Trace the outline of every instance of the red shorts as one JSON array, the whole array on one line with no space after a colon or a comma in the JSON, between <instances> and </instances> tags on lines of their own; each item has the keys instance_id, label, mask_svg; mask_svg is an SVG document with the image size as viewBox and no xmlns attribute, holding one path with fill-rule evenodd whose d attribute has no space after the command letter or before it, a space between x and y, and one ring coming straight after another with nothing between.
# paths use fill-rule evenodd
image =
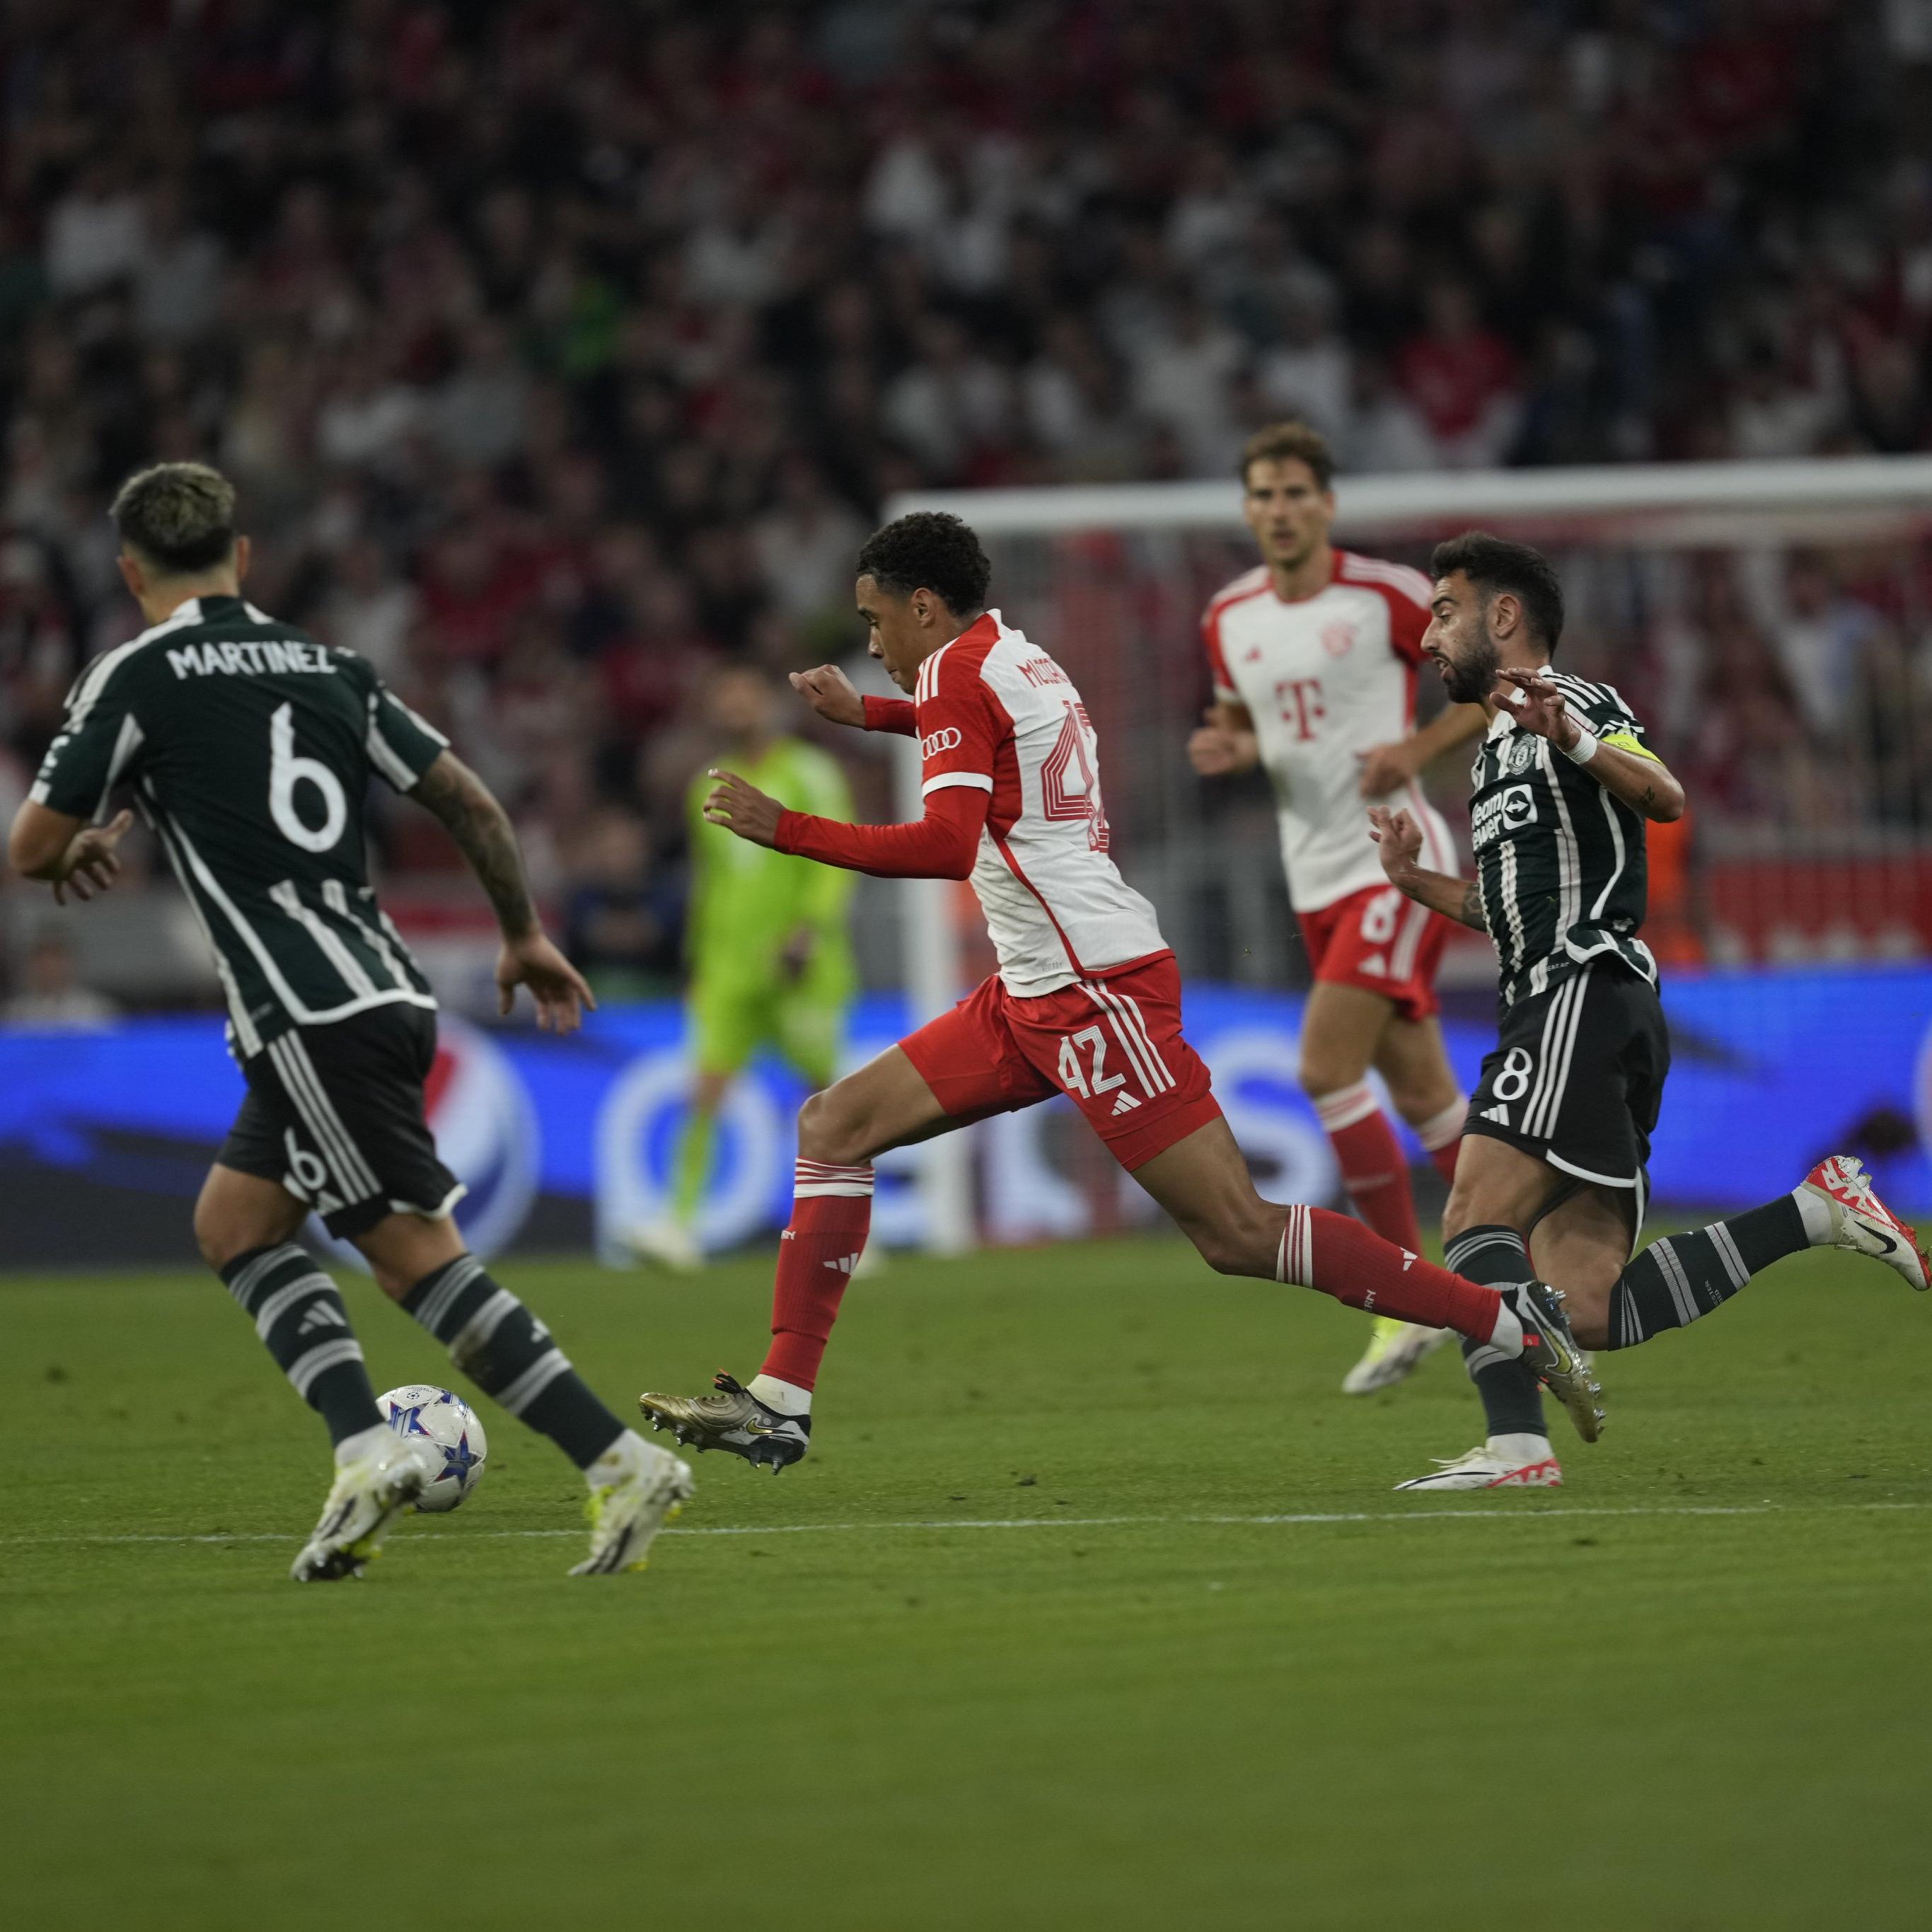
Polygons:
<instances>
[{"instance_id":1,"label":"red shorts","mask_svg":"<svg viewBox=\"0 0 1932 1932\"><path fill-rule=\"evenodd\" d=\"M899 1042L948 1114L965 1120L1022 1108L1064 1091L1072 1098L1124 1167L1132 1172L1221 1114L1206 1066L1181 1034L1180 980L1175 958L1168 952L1104 979L1083 981L1041 997L1015 998L994 974L953 1009Z\"/></svg>"},{"instance_id":2,"label":"red shorts","mask_svg":"<svg viewBox=\"0 0 1932 1932\"><path fill-rule=\"evenodd\" d=\"M1316 911L1297 915L1317 982L1355 986L1389 998L1402 1018L1419 1022L1440 1010L1433 983L1450 929L1450 922L1391 886L1366 887Z\"/></svg>"}]
</instances>

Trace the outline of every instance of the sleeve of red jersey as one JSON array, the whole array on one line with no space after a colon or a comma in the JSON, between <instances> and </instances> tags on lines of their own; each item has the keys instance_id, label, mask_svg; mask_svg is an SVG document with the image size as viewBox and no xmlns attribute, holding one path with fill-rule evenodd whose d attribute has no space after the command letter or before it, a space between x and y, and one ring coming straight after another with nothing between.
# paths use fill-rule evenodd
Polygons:
<instances>
[{"instance_id":1,"label":"sleeve of red jersey","mask_svg":"<svg viewBox=\"0 0 1932 1932\"><path fill-rule=\"evenodd\" d=\"M995 757L1000 742L1012 734L1011 719L974 664L940 663L931 694L921 699L916 707L922 763L922 795L926 797L951 788L971 789L992 794Z\"/></svg>"},{"instance_id":2,"label":"sleeve of red jersey","mask_svg":"<svg viewBox=\"0 0 1932 1932\"><path fill-rule=\"evenodd\" d=\"M956 788L940 790L928 796L921 820L880 826L856 825L788 810L781 813L776 840L776 849L832 866L883 877L967 878L972 869L990 802L990 792Z\"/></svg>"},{"instance_id":3,"label":"sleeve of red jersey","mask_svg":"<svg viewBox=\"0 0 1932 1932\"><path fill-rule=\"evenodd\" d=\"M869 731L889 733L909 736L916 735L916 707L910 700L866 694L862 700L864 728Z\"/></svg>"},{"instance_id":4,"label":"sleeve of red jersey","mask_svg":"<svg viewBox=\"0 0 1932 1932\"><path fill-rule=\"evenodd\" d=\"M1217 702L1230 704L1240 704L1240 697L1228 670L1220 635L1218 609L1211 604L1204 614L1202 621L1202 637L1212 675L1214 695Z\"/></svg>"}]
</instances>

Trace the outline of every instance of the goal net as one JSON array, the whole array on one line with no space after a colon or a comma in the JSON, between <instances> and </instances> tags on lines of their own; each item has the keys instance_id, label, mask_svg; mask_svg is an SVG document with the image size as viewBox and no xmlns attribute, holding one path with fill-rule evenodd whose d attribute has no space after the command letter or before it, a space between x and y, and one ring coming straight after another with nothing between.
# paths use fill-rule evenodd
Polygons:
<instances>
[{"instance_id":1,"label":"goal net","mask_svg":"<svg viewBox=\"0 0 1932 1932\"><path fill-rule=\"evenodd\" d=\"M1642 716L1692 800L1686 824L1653 835L1651 942L1682 1004L1701 996L1730 1021L1722 1052L1775 1052L1823 968L1900 970L1932 958L1932 458L1433 474L1338 479L1337 543L1420 566L1441 537L1474 526L1538 543L1559 566L1570 611L1558 662L1579 676L1616 685ZM1209 694L1198 618L1210 595L1256 561L1232 482L909 494L890 508L952 510L978 530L993 560L994 604L1065 665L1099 730L1114 853L1128 878L1154 901L1187 977L1191 1033L1204 1012L1225 1040L1216 1078L1246 1146L1282 1196L1329 1184L1318 1138L1286 1098L1270 1113L1252 1096L1293 1084L1294 1024L1308 966L1282 887L1270 800L1261 780L1206 784L1190 770L1184 742ZM924 1238L939 1247L1105 1228L1134 1212L1132 1196L1052 1122L1016 1128L989 1123L921 1156ZM991 967L966 890L922 881L901 889L898 920L905 983L917 1017L938 1010ZM1442 974L1459 1065L1491 1021L1492 955L1474 934L1453 946ZM1427 778L1466 855L1466 769L1450 759ZM918 815L916 748L902 748L901 813ZM1436 679L1423 676L1420 716L1442 702ZM1676 1010L1680 1060L1700 1049ZM1686 1186L1660 1173L1661 1198Z\"/></svg>"}]
</instances>

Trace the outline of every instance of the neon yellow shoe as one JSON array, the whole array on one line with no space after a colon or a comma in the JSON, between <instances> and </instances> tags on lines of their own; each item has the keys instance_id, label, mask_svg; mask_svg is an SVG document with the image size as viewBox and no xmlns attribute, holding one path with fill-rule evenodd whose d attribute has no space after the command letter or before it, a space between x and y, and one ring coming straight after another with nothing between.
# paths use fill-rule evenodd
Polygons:
<instances>
[{"instance_id":1,"label":"neon yellow shoe","mask_svg":"<svg viewBox=\"0 0 1932 1932\"><path fill-rule=\"evenodd\" d=\"M646 1568L650 1544L665 1524L676 1517L694 1492L694 1478L687 1463L627 1430L610 1450L585 1473L592 1488L585 1511L592 1527L590 1556L569 1571L572 1576L607 1575Z\"/></svg>"}]
</instances>

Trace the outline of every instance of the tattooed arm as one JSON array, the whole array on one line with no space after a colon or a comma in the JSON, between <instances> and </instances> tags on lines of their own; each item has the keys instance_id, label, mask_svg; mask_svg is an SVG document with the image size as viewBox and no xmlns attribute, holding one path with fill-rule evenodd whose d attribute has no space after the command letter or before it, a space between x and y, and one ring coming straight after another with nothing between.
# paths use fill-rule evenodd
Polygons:
<instances>
[{"instance_id":1,"label":"tattooed arm","mask_svg":"<svg viewBox=\"0 0 1932 1932\"><path fill-rule=\"evenodd\" d=\"M1424 868L1416 863L1422 844L1421 829L1408 813L1372 806L1369 811L1372 837L1377 841L1384 874L1408 896L1474 930L1488 933L1478 884Z\"/></svg>"},{"instance_id":2,"label":"tattooed arm","mask_svg":"<svg viewBox=\"0 0 1932 1932\"><path fill-rule=\"evenodd\" d=\"M511 1012L518 985L528 986L536 1003L538 1028L564 1033L576 1030L585 1008L594 1009L597 1003L587 983L544 934L509 817L482 779L446 749L439 754L410 794L448 829L490 901L504 938L495 972L502 1014Z\"/></svg>"}]
</instances>

